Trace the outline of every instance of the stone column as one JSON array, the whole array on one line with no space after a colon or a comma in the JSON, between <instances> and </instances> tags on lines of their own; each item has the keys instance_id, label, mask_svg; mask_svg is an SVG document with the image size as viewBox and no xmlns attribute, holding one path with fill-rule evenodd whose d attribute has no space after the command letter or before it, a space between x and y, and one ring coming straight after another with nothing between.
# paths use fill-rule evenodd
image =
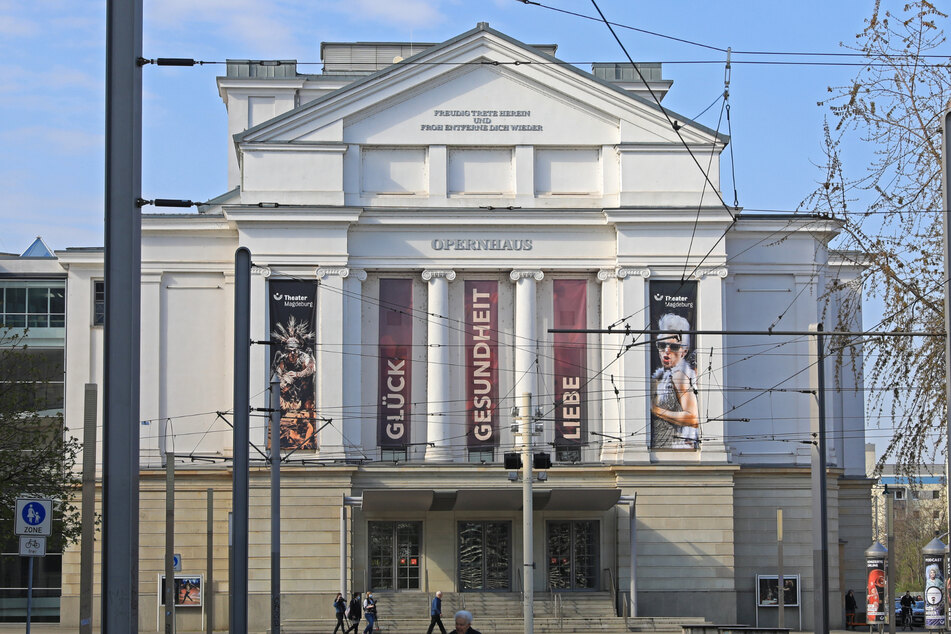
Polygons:
<instances>
[{"instance_id":1,"label":"stone column","mask_svg":"<svg viewBox=\"0 0 951 634\"><path fill-rule=\"evenodd\" d=\"M168 324L162 323L167 317L162 309L162 273L158 271L143 271L141 292L140 417L143 423L149 422L140 426L140 449L141 465L145 467L159 467L163 465L163 454L166 449L167 430L167 402L165 395L167 369L162 361L162 343L168 332Z\"/></svg>"},{"instance_id":2,"label":"stone column","mask_svg":"<svg viewBox=\"0 0 951 634\"><path fill-rule=\"evenodd\" d=\"M451 400L449 337L449 282L455 279L456 275L453 270L433 270L427 269L422 272L422 279L427 282L428 289L427 352L427 443L425 457L426 462L444 462L453 460L451 415L447 413L453 409Z\"/></svg>"},{"instance_id":3,"label":"stone column","mask_svg":"<svg viewBox=\"0 0 951 634\"><path fill-rule=\"evenodd\" d=\"M268 280L272 272L268 266L252 265L250 287L251 300L250 329L251 339L255 341L267 341L271 339L268 320ZM272 346L260 344L252 344L250 350L250 407L265 409L269 407L268 392L272 354ZM252 418L249 439L255 445L263 449L267 446L267 429L263 418ZM225 444L230 447L234 436L230 433L224 434ZM233 275L231 275L231 301L233 306ZM253 457L259 457L256 451L252 449Z\"/></svg>"},{"instance_id":4,"label":"stone column","mask_svg":"<svg viewBox=\"0 0 951 634\"><path fill-rule=\"evenodd\" d=\"M622 462L649 462L650 422L650 401L651 395L649 371L651 350L649 345L637 345L626 350L618 361L622 395L620 407L621 435L623 441L617 459ZM631 332L638 333L650 326L649 304L647 300L647 283L652 271L645 265L617 268L618 290L619 329L630 328ZM638 343L642 343L650 337L642 335L636 338ZM626 337L624 346L633 343L632 337Z\"/></svg>"},{"instance_id":5,"label":"stone column","mask_svg":"<svg viewBox=\"0 0 951 634\"><path fill-rule=\"evenodd\" d=\"M704 462L728 461L724 439L727 435L729 423L724 420L726 403L722 391L710 388L727 385L724 373L725 357L722 352L724 348L724 335L701 335L697 341L698 376L701 397L700 404L701 419L700 426L701 449L700 454ZM697 270L693 276L698 280L698 330L723 330L723 286L729 270L724 266L716 266ZM715 356L711 361L711 348Z\"/></svg>"},{"instance_id":6,"label":"stone column","mask_svg":"<svg viewBox=\"0 0 951 634\"><path fill-rule=\"evenodd\" d=\"M533 394L533 402L537 403L539 398L537 380L538 373L537 352L537 283L545 278L541 270L533 269L527 270L521 269L510 271L510 279L516 284L515 303L515 354L514 383L511 393L517 396L527 392ZM516 439L516 445L522 445L522 439Z\"/></svg>"},{"instance_id":7,"label":"stone column","mask_svg":"<svg viewBox=\"0 0 951 634\"><path fill-rule=\"evenodd\" d=\"M347 267L320 267L315 272L320 285L318 289L317 334L318 347L316 352L317 372L317 409L323 418L333 418L332 422L324 427L318 437L318 454L321 458L343 460L345 456L343 441L343 418L340 414L344 405L343 395L345 322L344 315L344 280L351 274ZM317 428L323 426L325 421L318 417Z\"/></svg>"},{"instance_id":8,"label":"stone column","mask_svg":"<svg viewBox=\"0 0 951 634\"><path fill-rule=\"evenodd\" d=\"M601 348L601 367L606 369L590 387L598 390L602 396L600 427L597 426L598 416L594 415L589 428L589 432L597 432L604 435L589 439L593 446L601 445L600 460L604 462L615 463L620 461L624 439L622 435L622 406L626 386L622 372L623 347L628 343L624 334L623 316L619 309L621 270L615 269L601 269L596 276L601 285L601 328L617 329L617 334L600 334L598 344Z\"/></svg>"},{"instance_id":9,"label":"stone column","mask_svg":"<svg viewBox=\"0 0 951 634\"><path fill-rule=\"evenodd\" d=\"M363 308L362 293L362 284L367 278L367 274L364 270L350 269L350 274L342 281L345 294L343 308L344 313L343 398L344 405L342 427L345 452L348 458L367 458L362 446L362 424L365 416L367 421L375 421L376 410L372 407L375 397L375 384L371 395L365 399L362 378L363 349L362 344L362 312ZM368 406L364 414L364 400ZM369 448L371 455L374 448Z\"/></svg>"}]
</instances>

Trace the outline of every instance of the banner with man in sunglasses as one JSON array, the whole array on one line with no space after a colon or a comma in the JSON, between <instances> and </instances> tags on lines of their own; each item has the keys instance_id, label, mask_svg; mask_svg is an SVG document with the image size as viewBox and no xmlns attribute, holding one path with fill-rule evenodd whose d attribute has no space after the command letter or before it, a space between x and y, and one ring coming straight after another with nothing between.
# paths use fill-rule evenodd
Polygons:
<instances>
[{"instance_id":1,"label":"banner with man in sunglasses","mask_svg":"<svg viewBox=\"0 0 951 634\"><path fill-rule=\"evenodd\" d=\"M651 449L699 449L699 407L697 377L696 337L694 333L697 313L697 283L692 281L651 281L650 286L650 305L651 329L665 332L652 336L651 371Z\"/></svg>"}]
</instances>

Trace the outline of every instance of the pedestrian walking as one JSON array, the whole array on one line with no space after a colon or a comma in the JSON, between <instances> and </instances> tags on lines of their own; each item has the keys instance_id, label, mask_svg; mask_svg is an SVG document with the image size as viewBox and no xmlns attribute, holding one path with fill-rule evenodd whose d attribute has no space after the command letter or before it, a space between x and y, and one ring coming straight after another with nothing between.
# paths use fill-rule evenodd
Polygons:
<instances>
[{"instance_id":1,"label":"pedestrian walking","mask_svg":"<svg viewBox=\"0 0 951 634\"><path fill-rule=\"evenodd\" d=\"M856 628L855 617L857 607L857 603L852 589L849 589L845 597L846 630L847 630Z\"/></svg>"},{"instance_id":2,"label":"pedestrian walking","mask_svg":"<svg viewBox=\"0 0 951 634\"><path fill-rule=\"evenodd\" d=\"M338 628L341 632L345 633L348 627L344 625L344 618L347 604L345 599L343 597L342 593L337 593L333 603L337 623L333 632L333 634L337 634Z\"/></svg>"},{"instance_id":3,"label":"pedestrian walking","mask_svg":"<svg viewBox=\"0 0 951 634\"><path fill-rule=\"evenodd\" d=\"M455 634L482 634L470 626L474 617L470 612L465 610L461 610L455 613Z\"/></svg>"},{"instance_id":4,"label":"pedestrian walking","mask_svg":"<svg viewBox=\"0 0 951 634\"><path fill-rule=\"evenodd\" d=\"M372 634L374 630L377 617L377 608L376 601L371 591L367 591L363 604L363 611L367 621L367 625L362 633L366 634Z\"/></svg>"},{"instance_id":5,"label":"pedestrian walking","mask_svg":"<svg viewBox=\"0 0 951 634\"><path fill-rule=\"evenodd\" d=\"M354 592L348 606L346 615L352 626L343 634L347 634L350 632L357 633L361 618L362 608L361 596L359 592Z\"/></svg>"},{"instance_id":6,"label":"pedestrian walking","mask_svg":"<svg viewBox=\"0 0 951 634\"><path fill-rule=\"evenodd\" d=\"M437 591L431 603L431 622L427 631L427 634L432 634L435 626L438 625L442 634L446 634L446 630L441 620L442 602L442 591Z\"/></svg>"}]
</instances>

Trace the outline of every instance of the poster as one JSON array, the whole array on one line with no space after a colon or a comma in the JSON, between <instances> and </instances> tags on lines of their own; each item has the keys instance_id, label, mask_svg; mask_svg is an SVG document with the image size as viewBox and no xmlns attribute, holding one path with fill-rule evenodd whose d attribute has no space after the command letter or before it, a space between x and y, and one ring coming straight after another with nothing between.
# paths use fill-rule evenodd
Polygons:
<instances>
[{"instance_id":1,"label":"poster","mask_svg":"<svg viewBox=\"0 0 951 634\"><path fill-rule=\"evenodd\" d=\"M295 449L317 449L316 424L316 367L315 352L316 330L316 282L275 280L270 282L271 372L277 375L280 382L280 446L282 450Z\"/></svg>"},{"instance_id":2,"label":"poster","mask_svg":"<svg viewBox=\"0 0 951 634\"><path fill-rule=\"evenodd\" d=\"M175 575L174 579L175 601L176 607L182 606L187 607L189 606L198 607L202 606L202 576ZM165 605L166 576L160 575L159 589L160 605Z\"/></svg>"},{"instance_id":3,"label":"poster","mask_svg":"<svg viewBox=\"0 0 951 634\"><path fill-rule=\"evenodd\" d=\"M867 623L882 623L886 622L887 609L884 564L884 557L870 557L866 559L867 581Z\"/></svg>"},{"instance_id":4,"label":"poster","mask_svg":"<svg viewBox=\"0 0 951 634\"><path fill-rule=\"evenodd\" d=\"M411 356L413 333L412 302L412 279L379 279L379 290L378 392L379 396L377 437L379 446L385 448L404 448L410 443L410 416L412 367Z\"/></svg>"},{"instance_id":5,"label":"poster","mask_svg":"<svg viewBox=\"0 0 951 634\"><path fill-rule=\"evenodd\" d=\"M555 418L554 429L556 447L574 447L584 445L586 432L587 336L583 333L555 333L553 337ZM553 284L553 327L561 329L583 329L587 327L587 280L554 279Z\"/></svg>"},{"instance_id":6,"label":"poster","mask_svg":"<svg viewBox=\"0 0 951 634\"><path fill-rule=\"evenodd\" d=\"M943 555L923 555L925 575L924 613L926 629L945 629L945 582L943 576Z\"/></svg>"},{"instance_id":7,"label":"poster","mask_svg":"<svg viewBox=\"0 0 951 634\"><path fill-rule=\"evenodd\" d=\"M778 585L778 575L757 575L757 606L762 607L778 607L779 602ZM784 607L798 607L800 603L799 575L784 575L783 580L784 592L783 596L784 602Z\"/></svg>"},{"instance_id":8,"label":"poster","mask_svg":"<svg viewBox=\"0 0 951 634\"><path fill-rule=\"evenodd\" d=\"M697 345L695 333L697 314L697 282L653 281L650 285L650 329L666 332L653 335L651 350L651 448L698 449L700 440L699 432L700 414L697 378Z\"/></svg>"},{"instance_id":9,"label":"poster","mask_svg":"<svg viewBox=\"0 0 951 634\"><path fill-rule=\"evenodd\" d=\"M474 449L496 447L499 443L498 376L499 356L498 333L498 281L483 281L467 280L464 285L465 301L465 327L466 363L465 372L467 407L467 447Z\"/></svg>"}]
</instances>

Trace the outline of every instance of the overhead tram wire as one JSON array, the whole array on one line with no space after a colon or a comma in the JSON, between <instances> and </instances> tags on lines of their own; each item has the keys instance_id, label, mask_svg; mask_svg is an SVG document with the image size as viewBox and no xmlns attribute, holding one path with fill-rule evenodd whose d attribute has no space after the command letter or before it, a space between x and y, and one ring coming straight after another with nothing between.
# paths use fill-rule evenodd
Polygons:
<instances>
[{"instance_id":1,"label":"overhead tram wire","mask_svg":"<svg viewBox=\"0 0 951 634\"><path fill-rule=\"evenodd\" d=\"M763 56L785 56L796 57L800 56L829 57L864 57L865 53L823 52L793 51L774 51L738 50L732 53L737 54ZM726 53L728 49L718 46L690 40L616 22L609 22L610 25L656 37L686 44L700 48ZM592 16L555 7L531 0L515 0L523 4L531 5L557 12L592 21L602 22L603 18ZM948 59L950 55L932 54L916 56L922 58ZM900 59L904 56L897 56L887 55L888 58L895 57ZM867 66L869 64L857 63L853 65Z\"/></svg>"}]
</instances>

